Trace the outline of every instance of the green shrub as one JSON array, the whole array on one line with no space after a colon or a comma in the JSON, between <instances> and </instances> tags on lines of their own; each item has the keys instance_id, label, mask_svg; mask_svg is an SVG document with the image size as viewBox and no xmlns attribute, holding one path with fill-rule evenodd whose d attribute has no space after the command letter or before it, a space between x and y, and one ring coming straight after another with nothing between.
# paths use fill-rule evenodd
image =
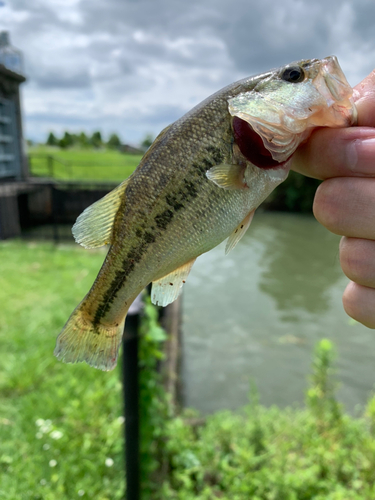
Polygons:
<instances>
[{"instance_id":1,"label":"green shrub","mask_svg":"<svg viewBox=\"0 0 375 500\"><path fill-rule=\"evenodd\" d=\"M265 207L273 210L277 210L295 212L311 213L314 198L316 190L320 183L320 181L302 175L293 171L290 171L288 178L273 191L264 204Z\"/></svg>"}]
</instances>

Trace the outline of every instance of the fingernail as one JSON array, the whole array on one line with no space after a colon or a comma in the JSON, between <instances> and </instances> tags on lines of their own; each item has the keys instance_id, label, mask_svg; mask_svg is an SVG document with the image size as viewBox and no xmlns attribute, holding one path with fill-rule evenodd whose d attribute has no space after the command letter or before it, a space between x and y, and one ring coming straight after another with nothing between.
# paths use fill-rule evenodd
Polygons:
<instances>
[{"instance_id":1,"label":"fingernail","mask_svg":"<svg viewBox=\"0 0 375 500\"><path fill-rule=\"evenodd\" d=\"M353 172L367 174L373 174L375 177L375 138L370 138L366 139L357 139L353 141L348 144L347 153L347 158L348 166Z\"/></svg>"}]
</instances>

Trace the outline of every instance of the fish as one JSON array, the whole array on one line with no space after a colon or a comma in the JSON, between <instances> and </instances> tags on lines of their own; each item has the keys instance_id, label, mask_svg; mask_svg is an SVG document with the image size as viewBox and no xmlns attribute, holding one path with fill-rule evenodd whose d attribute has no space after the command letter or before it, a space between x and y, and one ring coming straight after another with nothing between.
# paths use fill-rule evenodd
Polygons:
<instances>
[{"instance_id":1,"label":"fish","mask_svg":"<svg viewBox=\"0 0 375 500\"><path fill-rule=\"evenodd\" d=\"M248 229L256 209L276 187L287 178L293 155L299 145L318 127L346 127L356 124L356 112L351 89L335 55L320 59L301 60L267 72L232 83L206 99L160 133L143 157L135 171L116 188L84 211L78 218L72 230L76 242L86 248L109 247L105 260L90 290L73 312L58 337L54 353L57 358L68 363L84 362L103 371L112 370L116 365L126 317L130 305L146 286L152 282L151 299L155 305L166 306L177 298L197 257L213 248L226 239L226 254L233 249Z\"/></svg>"}]
</instances>

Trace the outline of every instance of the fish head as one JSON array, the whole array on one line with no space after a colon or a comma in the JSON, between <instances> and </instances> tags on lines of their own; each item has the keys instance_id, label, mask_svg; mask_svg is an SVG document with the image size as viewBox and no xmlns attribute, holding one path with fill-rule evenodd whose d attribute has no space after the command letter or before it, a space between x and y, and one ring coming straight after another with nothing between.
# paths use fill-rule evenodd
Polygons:
<instances>
[{"instance_id":1,"label":"fish head","mask_svg":"<svg viewBox=\"0 0 375 500\"><path fill-rule=\"evenodd\" d=\"M228 99L228 109L233 118L233 127L235 140L242 153L251 163L260 168L269 169L285 166L299 145L309 137L315 127L345 127L355 124L357 116L352 94L352 89L345 77L335 56L330 56L322 59L301 60L272 71L259 78L256 84L248 91L239 89L239 93Z\"/></svg>"}]
</instances>

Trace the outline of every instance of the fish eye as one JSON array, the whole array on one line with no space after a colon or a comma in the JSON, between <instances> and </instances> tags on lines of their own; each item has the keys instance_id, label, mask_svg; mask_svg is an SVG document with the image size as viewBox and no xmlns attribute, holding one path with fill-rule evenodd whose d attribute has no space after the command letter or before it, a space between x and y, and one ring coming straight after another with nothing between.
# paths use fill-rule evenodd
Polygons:
<instances>
[{"instance_id":1,"label":"fish eye","mask_svg":"<svg viewBox=\"0 0 375 500\"><path fill-rule=\"evenodd\" d=\"M281 77L282 80L292 83L298 83L304 80L305 76L305 74L302 68L298 66L292 66L288 67L282 72Z\"/></svg>"}]
</instances>

